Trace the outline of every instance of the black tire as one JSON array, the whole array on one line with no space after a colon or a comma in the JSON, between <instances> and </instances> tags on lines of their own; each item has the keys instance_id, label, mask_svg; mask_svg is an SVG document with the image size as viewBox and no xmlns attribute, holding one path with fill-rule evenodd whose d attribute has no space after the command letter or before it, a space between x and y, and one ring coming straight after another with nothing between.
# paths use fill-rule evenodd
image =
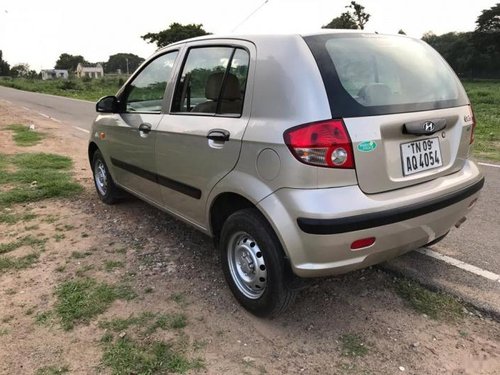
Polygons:
<instances>
[{"instance_id":1,"label":"black tire","mask_svg":"<svg viewBox=\"0 0 500 375\"><path fill-rule=\"evenodd\" d=\"M219 248L224 275L234 296L243 307L255 315L262 317L274 317L285 311L294 301L298 290L291 289L289 284L291 271L286 259L280 243L272 228L265 218L255 208L251 208L238 211L230 216L223 225L219 243ZM244 271L249 271L249 279ZM235 254L244 254L239 257ZM254 261L248 261L251 257Z\"/></svg>"},{"instance_id":2,"label":"black tire","mask_svg":"<svg viewBox=\"0 0 500 375\"><path fill-rule=\"evenodd\" d=\"M122 190L116 186L113 180L108 168L102 155L100 151L96 150L93 155L92 162L92 169L95 187L98 195L101 200L105 203L111 205L117 202L123 195Z\"/></svg>"}]
</instances>

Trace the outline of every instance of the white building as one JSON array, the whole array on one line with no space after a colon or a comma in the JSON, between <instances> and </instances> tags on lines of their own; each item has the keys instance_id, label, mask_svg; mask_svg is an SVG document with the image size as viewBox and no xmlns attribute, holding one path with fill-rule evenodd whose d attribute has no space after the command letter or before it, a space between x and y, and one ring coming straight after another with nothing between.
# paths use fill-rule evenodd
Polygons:
<instances>
[{"instance_id":1,"label":"white building","mask_svg":"<svg viewBox=\"0 0 500 375\"><path fill-rule=\"evenodd\" d=\"M76 76L80 78L86 77L93 78L102 78L104 75L104 73L102 65L98 63L96 64L90 64L84 65L80 63L79 63L76 70Z\"/></svg>"},{"instance_id":2,"label":"white building","mask_svg":"<svg viewBox=\"0 0 500 375\"><path fill-rule=\"evenodd\" d=\"M45 69L41 71L42 79L43 80L64 79L68 79L68 70L58 69Z\"/></svg>"}]
</instances>

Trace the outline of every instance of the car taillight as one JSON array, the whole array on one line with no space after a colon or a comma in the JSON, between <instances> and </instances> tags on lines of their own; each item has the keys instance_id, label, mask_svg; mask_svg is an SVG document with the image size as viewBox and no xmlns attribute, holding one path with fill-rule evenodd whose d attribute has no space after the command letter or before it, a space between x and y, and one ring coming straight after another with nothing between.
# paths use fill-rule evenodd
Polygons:
<instances>
[{"instance_id":1,"label":"car taillight","mask_svg":"<svg viewBox=\"0 0 500 375\"><path fill-rule=\"evenodd\" d=\"M329 120L301 125L287 130L284 134L284 140L294 156L300 161L306 164L332 168L341 168L350 169L354 168L354 161L352 145L349 135L342 120L340 119Z\"/></svg>"},{"instance_id":2,"label":"car taillight","mask_svg":"<svg viewBox=\"0 0 500 375\"><path fill-rule=\"evenodd\" d=\"M474 133L476 125L476 120L472 106L470 106L470 108L472 116L472 124L470 140L470 144L473 144L474 140Z\"/></svg>"}]
</instances>

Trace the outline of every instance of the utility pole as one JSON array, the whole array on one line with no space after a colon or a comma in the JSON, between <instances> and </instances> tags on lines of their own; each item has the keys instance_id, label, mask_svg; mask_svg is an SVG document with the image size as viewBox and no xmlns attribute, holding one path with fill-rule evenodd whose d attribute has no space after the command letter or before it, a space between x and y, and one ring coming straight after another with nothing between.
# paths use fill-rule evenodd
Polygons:
<instances>
[{"instance_id":1,"label":"utility pole","mask_svg":"<svg viewBox=\"0 0 500 375\"><path fill-rule=\"evenodd\" d=\"M124 58L126 59L127 76L129 76L129 60L128 58Z\"/></svg>"}]
</instances>

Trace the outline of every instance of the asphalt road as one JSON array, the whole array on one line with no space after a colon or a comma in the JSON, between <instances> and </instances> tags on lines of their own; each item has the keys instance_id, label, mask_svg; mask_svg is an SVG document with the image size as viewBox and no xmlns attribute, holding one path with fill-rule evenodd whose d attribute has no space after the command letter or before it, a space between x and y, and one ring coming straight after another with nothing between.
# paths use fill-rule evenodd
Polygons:
<instances>
[{"instance_id":1,"label":"asphalt road","mask_svg":"<svg viewBox=\"0 0 500 375\"><path fill-rule=\"evenodd\" d=\"M76 127L89 130L93 121L96 117L95 106L95 102L60 97L51 95L28 92L0 86L0 98L18 106L27 108L45 117L50 117L60 122ZM82 137L88 138L88 135L82 133Z\"/></svg>"},{"instance_id":2,"label":"asphalt road","mask_svg":"<svg viewBox=\"0 0 500 375\"><path fill-rule=\"evenodd\" d=\"M479 167L483 173L486 179L485 184L478 201L467 220L459 229L453 228L449 235L441 242L433 246L432 249L441 253L474 265L483 269L499 274L500 268L500 167L485 166L480 164Z\"/></svg>"},{"instance_id":3,"label":"asphalt road","mask_svg":"<svg viewBox=\"0 0 500 375\"><path fill-rule=\"evenodd\" d=\"M496 274L500 274L500 187L500 167L479 165L486 178L486 183L475 209L464 224L458 229L453 228L449 235L441 242L433 246L432 250ZM393 268L397 272L416 278L425 283L437 279L436 274L440 277L440 289L446 289L452 292L455 285L462 291L467 290L466 294L456 293L466 300L468 292L470 302L495 299L493 308L500 317L500 283L485 280L479 276L468 274L464 271L458 271L448 264L418 253L413 253L389 264L389 268ZM0 86L0 98L17 106L29 109L45 117L49 117L62 124L75 128L77 135L82 138L88 138L87 132L95 116L95 103L91 102L35 93L21 91Z\"/></svg>"}]
</instances>

